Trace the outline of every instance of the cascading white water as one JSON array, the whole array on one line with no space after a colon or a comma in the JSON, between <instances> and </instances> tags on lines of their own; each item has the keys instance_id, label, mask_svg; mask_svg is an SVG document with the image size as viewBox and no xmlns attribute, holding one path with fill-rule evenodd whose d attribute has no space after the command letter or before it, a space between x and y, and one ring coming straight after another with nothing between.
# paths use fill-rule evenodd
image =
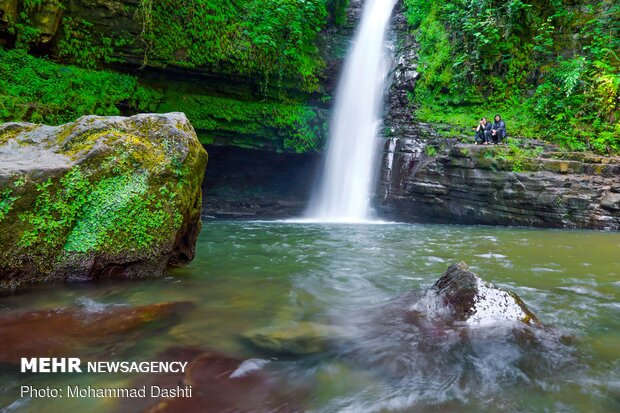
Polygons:
<instances>
[{"instance_id":1,"label":"cascading white water","mask_svg":"<svg viewBox=\"0 0 620 413\"><path fill-rule=\"evenodd\" d=\"M309 206L307 217L313 220L329 222L353 222L370 220L369 201L377 151L377 129L381 122L380 115L386 78L389 70L388 51L385 43L387 29L396 0L366 0L360 25L354 39L353 46L344 68L339 84L331 125L331 131L320 186Z\"/></svg>"}]
</instances>

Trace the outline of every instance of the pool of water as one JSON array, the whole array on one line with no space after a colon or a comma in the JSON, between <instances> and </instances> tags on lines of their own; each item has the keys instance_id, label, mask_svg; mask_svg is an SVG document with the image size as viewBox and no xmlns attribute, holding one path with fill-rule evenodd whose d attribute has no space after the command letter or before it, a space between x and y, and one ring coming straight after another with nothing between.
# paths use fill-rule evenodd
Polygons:
<instances>
[{"instance_id":1,"label":"pool of water","mask_svg":"<svg viewBox=\"0 0 620 413\"><path fill-rule=\"evenodd\" d=\"M187 267L172 270L166 278L131 282L110 282L41 287L21 294L0 298L1 311L108 305L138 305L171 301L189 301L194 304L173 327L134 340L126 336L116 350L107 353L107 360L150 360L170 346L201 347L244 359L255 358L270 360L265 369L276 378L284 393L294 394L303 410L321 412L421 412L425 411L468 412L620 412L620 233L455 226L394 224L374 225L337 225L276 222L206 222L198 242L196 259ZM453 262L464 261L482 278L518 294L543 323L564 339L543 348L531 348L515 340L500 327L470 332L466 341L452 330L424 337L391 320L391 313L382 314L385 303L408 292L429 287ZM14 366L0 365L0 408L7 412L120 411L114 399L18 399L20 384L46 385L87 384L106 386L130 385L134 377L109 375L25 375L17 373ZM246 332L261 327L293 325L302 321L320 323L348 333L348 338L326 352L302 357L272 358L242 339Z\"/></svg>"}]
</instances>

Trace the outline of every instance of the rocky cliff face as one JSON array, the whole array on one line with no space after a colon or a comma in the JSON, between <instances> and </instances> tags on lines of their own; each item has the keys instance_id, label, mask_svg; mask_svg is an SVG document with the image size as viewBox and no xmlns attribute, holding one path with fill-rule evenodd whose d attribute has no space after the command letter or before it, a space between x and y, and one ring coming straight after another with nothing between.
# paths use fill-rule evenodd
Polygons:
<instances>
[{"instance_id":1,"label":"rocky cliff face","mask_svg":"<svg viewBox=\"0 0 620 413\"><path fill-rule=\"evenodd\" d=\"M185 263L193 258L196 239L200 230L201 188L207 157L186 117L181 112L162 115L141 114L130 118L85 116L72 123L55 127L24 123L11 123L0 125L0 246L0 292L39 282L83 280L111 277L130 278L161 275L167 266Z\"/></svg>"},{"instance_id":2,"label":"rocky cliff face","mask_svg":"<svg viewBox=\"0 0 620 413\"><path fill-rule=\"evenodd\" d=\"M469 145L459 143L468 139L462 132L447 125L429 125L416 121L410 97L420 76L417 53L418 46L405 18L405 7L401 1L395 10L392 36L395 52L391 75L391 84L386 97L386 110L384 122L384 144L374 201L375 206L380 213L392 219L419 222L428 222L569 228L620 229L620 159L581 153L564 153L552 146L529 140L519 141L518 145L539 148L514 155L509 148ZM460 135L456 138L447 138L445 132ZM445 128L440 135L436 129L440 127Z\"/></svg>"},{"instance_id":3,"label":"rocky cliff face","mask_svg":"<svg viewBox=\"0 0 620 413\"><path fill-rule=\"evenodd\" d=\"M419 131L414 121L413 112L408 96L414 91L416 82L420 75L418 71L417 56L418 47L413 36L408 35L409 27L405 14L405 4L400 0L395 7L391 23L390 41L394 49L394 58L390 75L390 86L386 101L385 118L384 116L385 135L391 137L405 137L412 138L419 135Z\"/></svg>"},{"instance_id":4,"label":"rocky cliff face","mask_svg":"<svg viewBox=\"0 0 620 413\"><path fill-rule=\"evenodd\" d=\"M545 152L535 158L512 159L502 156L506 148L458 144L433 156L428 156L425 151L420 151L416 140L389 140L386 146L381 181L377 190L376 201L379 211L394 219L429 222L567 228L620 229L620 158L612 158L583 153Z\"/></svg>"}]
</instances>

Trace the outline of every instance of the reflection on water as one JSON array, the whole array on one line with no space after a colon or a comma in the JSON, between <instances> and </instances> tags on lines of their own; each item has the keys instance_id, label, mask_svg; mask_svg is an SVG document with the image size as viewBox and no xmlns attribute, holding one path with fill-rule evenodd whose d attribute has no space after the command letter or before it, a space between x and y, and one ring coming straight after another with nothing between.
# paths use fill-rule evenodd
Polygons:
<instances>
[{"instance_id":1,"label":"reflection on water","mask_svg":"<svg viewBox=\"0 0 620 413\"><path fill-rule=\"evenodd\" d=\"M171 346L196 346L251 360L279 380L284 393L294 394L305 410L324 412L344 411L357 412L385 411L412 412L436 411L463 412L527 411L620 412L620 233L419 225L336 225L246 222L212 222L205 224L192 265L172 271L166 279L47 287L0 299L0 307L7 309L85 307L93 311L107 305L139 305L169 301L190 301L195 304L177 324L115 347L106 357L122 360L149 360ZM398 311L412 300L404 294L430 286L451 263L463 260L484 279L517 293L549 329L520 332L511 327L478 329L460 327L424 329L404 322ZM90 384L102 387L130 385L135 378L125 375L51 375L18 375L12 366L0 366L0 405L12 411L61 412L79 409L104 413L118 408L114 400L17 400L19 384L46 385ZM343 333L325 353L298 358L271 357L242 339L243 333L260 327L293 325L302 321L331 325Z\"/></svg>"}]
</instances>

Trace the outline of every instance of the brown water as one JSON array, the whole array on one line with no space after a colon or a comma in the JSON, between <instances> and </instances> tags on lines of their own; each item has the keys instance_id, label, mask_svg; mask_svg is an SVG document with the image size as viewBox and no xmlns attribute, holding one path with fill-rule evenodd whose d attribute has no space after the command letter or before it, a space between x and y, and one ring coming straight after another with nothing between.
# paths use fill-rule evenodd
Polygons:
<instances>
[{"instance_id":1,"label":"brown water","mask_svg":"<svg viewBox=\"0 0 620 413\"><path fill-rule=\"evenodd\" d=\"M142 281L42 287L22 294L0 298L0 306L7 310L68 307L96 308L112 305L137 305L170 301L190 301L195 304L175 326L133 339L125 336L114 350L91 347L90 354L106 351L106 360L150 360L170 346L197 346L218 351L244 359L259 357L270 361L263 369L278 380L285 393L295 394L303 387L304 397L295 396L304 410L322 412L418 412L427 411L468 412L620 412L620 233L397 224L375 225L332 225L248 222L207 222L199 240L196 259L190 266L172 271L167 278ZM542 346L531 348L516 341L501 328L470 332L466 343L445 332L431 339L389 322L392 332L374 322L384 303L392 297L430 286L451 263L463 260L484 279L518 293L539 318L555 332ZM77 384L114 387L130 385L135 378L129 375L21 375L14 366L0 364L0 412L118 411L117 399L20 399L17 392L21 384L61 386ZM248 330L264 326L287 325L301 320L319 322L352 332L349 338L325 353L299 358L270 358L240 338ZM555 338L560 336L574 337L571 344Z\"/></svg>"}]
</instances>

